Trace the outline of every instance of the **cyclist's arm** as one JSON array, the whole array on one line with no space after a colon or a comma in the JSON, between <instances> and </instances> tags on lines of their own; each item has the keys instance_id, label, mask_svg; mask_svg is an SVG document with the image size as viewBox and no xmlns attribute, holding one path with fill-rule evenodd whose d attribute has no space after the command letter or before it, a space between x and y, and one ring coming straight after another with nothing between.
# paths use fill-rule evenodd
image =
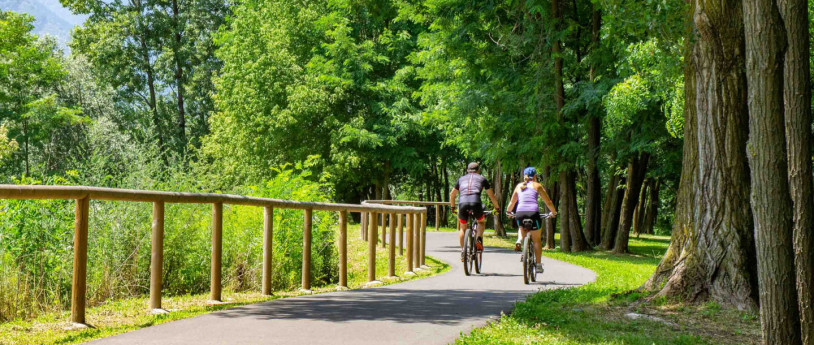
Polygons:
<instances>
[{"instance_id":1,"label":"cyclist's arm","mask_svg":"<svg viewBox=\"0 0 814 345\"><path fill-rule=\"evenodd\" d=\"M449 197L450 207L454 210L456 206L456 202L457 196L459 192L457 188L454 188L451 193Z\"/></svg>"},{"instance_id":2,"label":"cyclist's arm","mask_svg":"<svg viewBox=\"0 0 814 345\"><path fill-rule=\"evenodd\" d=\"M518 201L517 190L517 188L515 188L512 195L511 200L508 206L507 207L507 211L509 211L513 210Z\"/></svg>"},{"instance_id":3,"label":"cyclist's arm","mask_svg":"<svg viewBox=\"0 0 814 345\"><path fill-rule=\"evenodd\" d=\"M548 195L544 187L540 183L536 183L535 186L538 192L539 196L544 202L551 212L552 217L557 215L557 213L556 208Z\"/></svg>"},{"instance_id":4,"label":"cyclist's arm","mask_svg":"<svg viewBox=\"0 0 814 345\"><path fill-rule=\"evenodd\" d=\"M492 189L486 189L486 192L490 199L491 199L493 206L495 209L499 208L500 205Z\"/></svg>"}]
</instances>

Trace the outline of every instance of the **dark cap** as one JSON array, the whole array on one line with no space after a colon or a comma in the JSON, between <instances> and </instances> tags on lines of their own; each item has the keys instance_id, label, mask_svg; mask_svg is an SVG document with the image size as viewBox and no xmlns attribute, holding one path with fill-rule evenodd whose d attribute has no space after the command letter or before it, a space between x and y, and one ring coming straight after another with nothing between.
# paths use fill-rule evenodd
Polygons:
<instances>
[{"instance_id":1,"label":"dark cap","mask_svg":"<svg viewBox=\"0 0 814 345\"><path fill-rule=\"evenodd\" d=\"M468 172L475 172L479 170L479 164L476 162L472 162L468 164L467 169Z\"/></svg>"}]
</instances>

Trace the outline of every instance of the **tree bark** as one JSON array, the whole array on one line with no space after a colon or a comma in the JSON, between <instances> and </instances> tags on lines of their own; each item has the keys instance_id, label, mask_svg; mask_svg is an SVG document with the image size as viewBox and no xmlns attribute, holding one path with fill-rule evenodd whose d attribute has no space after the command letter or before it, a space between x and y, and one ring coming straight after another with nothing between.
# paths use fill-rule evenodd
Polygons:
<instances>
[{"instance_id":1,"label":"tree bark","mask_svg":"<svg viewBox=\"0 0 814 345\"><path fill-rule=\"evenodd\" d=\"M588 121L588 149L586 169L587 171L585 210L585 232L586 239L590 245L597 245L601 235L601 216L602 212L601 205L601 182L599 176L598 161L600 150L601 126L600 118L597 116L589 116ZM596 9L596 4L592 14L592 51L598 47L599 43L601 19L600 11ZM595 70L596 66L592 65L589 74L589 79L593 84L595 77Z\"/></svg>"},{"instance_id":2,"label":"tree bark","mask_svg":"<svg viewBox=\"0 0 814 345\"><path fill-rule=\"evenodd\" d=\"M564 170L559 171L560 196L561 204L559 208L560 224L560 249L564 252L571 252L571 224L570 220L571 214L569 204L569 190L568 172Z\"/></svg>"},{"instance_id":3,"label":"tree bark","mask_svg":"<svg viewBox=\"0 0 814 345\"><path fill-rule=\"evenodd\" d=\"M751 172L751 204L753 209L755 242L757 251L759 295L763 344L801 344L801 332L795 280L794 253L788 249L793 247L794 223L793 205L789 185L789 177L795 175L788 169L784 119L784 58L787 45L783 19L774 0L756 0L743 2L743 17L747 51L746 66L748 85L749 130L748 155ZM787 117L794 122L798 113ZM811 180L810 174L804 178ZM810 132L810 127L804 130Z\"/></svg>"},{"instance_id":4,"label":"tree bark","mask_svg":"<svg viewBox=\"0 0 814 345\"><path fill-rule=\"evenodd\" d=\"M644 233L649 234L654 234L654 226L657 219L659 207L659 197L660 181L657 179L653 179L651 185L649 189L649 196L646 208L644 221L643 228Z\"/></svg>"},{"instance_id":5,"label":"tree bark","mask_svg":"<svg viewBox=\"0 0 814 345\"><path fill-rule=\"evenodd\" d=\"M789 181L793 204L795 268L796 273L798 301L800 315L802 344L810 345L814 344L814 276L814 218L814 187L812 186L811 135L812 118L811 113L811 86L809 64L810 59L807 3L803 0L777 0L778 5L785 27L786 39L788 43L784 58L784 88L786 139L788 151Z\"/></svg>"},{"instance_id":6,"label":"tree bark","mask_svg":"<svg viewBox=\"0 0 814 345\"><path fill-rule=\"evenodd\" d=\"M620 219L620 225L616 235L613 251L615 253L626 253L628 249L628 243L629 235L632 224L633 213L638 201L640 192L647 167L650 154L642 153L637 157L632 158L628 166L627 179L628 183L623 198Z\"/></svg>"},{"instance_id":7,"label":"tree bark","mask_svg":"<svg viewBox=\"0 0 814 345\"><path fill-rule=\"evenodd\" d=\"M619 187L626 186L623 188L616 188L612 196L610 208L608 216L608 222L607 229L603 232L601 248L605 250L609 250L613 249L619 226L619 222L621 217L621 210L627 183L626 177L620 177Z\"/></svg>"},{"instance_id":8,"label":"tree bark","mask_svg":"<svg viewBox=\"0 0 814 345\"><path fill-rule=\"evenodd\" d=\"M744 71L744 37L742 23L741 0L693 0L692 5L692 31L685 41L685 95L684 156L671 245L652 277L645 284L645 288L659 290L655 296L677 297L690 302L710 299L722 305L733 306L739 309L754 309L757 305L757 290L754 239L752 232L752 220L749 202L749 176L746 159L746 140L747 134L746 83Z\"/></svg>"},{"instance_id":9,"label":"tree bark","mask_svg":"<svg viewBox=\"0 0 814 345\"><path fill-rule=\"evenodd\" d=\"M159 148L162 152L162 157L165 148L160 119L157 109L156 93L155 88L154 72L150 57L149 49L147 43L147 37L149 37L149 32L146 25L139 18L137 21L137 39L140 44L140 51L145 73L147 77L147 84L149 92L149 100L148 105L153 115L153 121L156 133L155 133L159 143ZM144 11L141 0L134 0L133 3L140 18L144 15Z\"/></svg>"},{"instance_id":10,"label":"tree bark","mask_svg":"<svg viewBox=\"0 0 814 345\"><path fill-rule=\"evenodd\" d=\"M645 209L647 202L647 193L650 180L646 179L643 183L639 193L638 202L634 210L633 217L632 232L638 236L639 234L643 233L642 226L644 221L645 213Z\"/></svg>"},{"instance_id":11,"label":"tree bark","mask_svg":"<svg viewBox=\"0 0 814 345\"><path fill-rule=\"evenodd\" d=\"M544 188L546 188L546 192L551 198L555 208L557 208L559 203L559 195L557 185L551 178L551 168L547 165L543 171ZM555 240L556 218L548 218L546 221L546 242L545 249L554 249L556 245Z\"/></svg>"},{"instance_id":12,"label":"tree bark","mask_svg":"<svg viewBox=\"0 0 814 345\"><path fill-rule=\"evenodd\" d=\"M444 184L444 193L445 198L448 198L450 194L450 183L448 171L447 161L447 157L445 156L442 161L442 171L445 183ZM445 226L449 226L448 219L448 207L443 207L443 219L444 219L443 223ZM449 201L451 200L446 200Z\"/></svg>"},{"instance_id":13,"label":"tree bark","mask_svg":"<svg viewBox=\"0 0 814 345\"><path fill-rule=\"evenodd\" d=\"M591 249L591 247L588 243L584 235L582 228L581 219L579 215L576 197L576 180L575 175L572 171L568 176L569 180L567 186L569 198L567 199L568 205L570 237L572 243L571 250L573 252L585 251ZM563 218L563 222L565 222L567 218Z\"/></svg>"},{"instance_id":14,"label":"tree bark","mask_svg":"<svg viewBox=\"0 0 814 345\"><path fill-rule=\"evenodd\" d=\"M613 198L619 186L620 177L613 172L608 181L607 187L602 208L601 227L600 235L597 239L598 244L601 244L602 240L602 236L606 233L608 226L608 222L610 217Z\"/></svg>"},{"instance_id":15,"label":"tree bark","mask_svg":"<svg viewBox=\"0 0 814 345\"><path fill-rule=\"evenodd\" d=\"M187 142L186 133L186 124L184 102L185 87L184 82L184 74L182 66L182 59L179 52L182 46L182 25L180 17L180 13L178 4L178 0L172 0L172 4L174 31L173 57L175 64L175 71L174 78L176 83L177 103L177 133L180 144L180 151L183 156L186 149Z\"/></svg>"},{"instance_id":16,"label":"tree bark","mask_svg":"<svg viewBox=\"0 0 814 345\"><path fill-rule=\"evenodd\" d=\"M494 206L502 210L503 210L504 199L503 192L502 169L500 161L498 160L495 165L493 173L493 179L492 183L495 189L494 192L497 200L499 204ZM501 214L498 213L493 215L495 234L499 236L506 236L506 231L503 225Z\"/></svg>"}]
</instances>

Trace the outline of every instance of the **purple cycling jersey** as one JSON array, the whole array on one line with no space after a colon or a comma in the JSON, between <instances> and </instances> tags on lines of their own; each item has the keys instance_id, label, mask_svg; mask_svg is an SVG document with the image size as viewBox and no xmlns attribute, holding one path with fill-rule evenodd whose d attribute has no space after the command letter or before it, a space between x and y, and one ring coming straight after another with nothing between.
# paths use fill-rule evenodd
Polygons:
<instances>
[{"instance_id":1,"label":"purple cycling jersey","mask_svg":"<svg viewBox=\"0 0 814 345\"><path fill-rule=\"evenodd\" d=\"M520 189L518 192L518 204L516 212L538 212L539 210L537 201L538 195L538 191L534 189L532 183L528 183L525 189Z\"/></svg>"}]
</instances>

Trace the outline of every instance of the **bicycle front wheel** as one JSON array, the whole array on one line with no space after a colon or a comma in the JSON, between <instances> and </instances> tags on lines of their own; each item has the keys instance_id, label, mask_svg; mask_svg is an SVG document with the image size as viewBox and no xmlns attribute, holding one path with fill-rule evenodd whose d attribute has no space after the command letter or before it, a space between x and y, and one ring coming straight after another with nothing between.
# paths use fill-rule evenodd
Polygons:
<instances>
[{"instance_id":1,"label":"bicycle front wheel","mask_svg":"<svg viewBox=\"0 0 814 345\"><path fill-rule=\"evenodd\" d=\"M535 261L534 257L533 246L530 235L524 236L523 245L522 259L523 263L523 272L524 284L529 284L536 279L534 269L535 271Z\"/></svg>"}]
</instances>

